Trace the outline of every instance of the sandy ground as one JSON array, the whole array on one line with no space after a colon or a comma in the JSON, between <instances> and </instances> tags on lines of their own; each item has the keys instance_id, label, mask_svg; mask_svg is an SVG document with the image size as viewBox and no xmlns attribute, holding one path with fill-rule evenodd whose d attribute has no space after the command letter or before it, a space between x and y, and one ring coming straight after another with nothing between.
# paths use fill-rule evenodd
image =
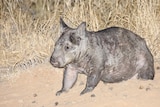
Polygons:
<instances>
[{"instance_id":1,"label":"sandy ground","mask_svg":"<svg viewBox=\"0 0 160 107\"><path fill-rule=\"evenodd\" d=\"M79 95L82 90L84 89L85 85L86 79L85 75L79 75L79 77L75 85L69 92L61 94L60 96L55 96L55 93L61 88L62 82L61 84L63 74L63 70L58 70L54 68L48 63L40 65L39 65L34 68L30 68L27 72L23 72L17 77L8 81L0 82L0 107L56 107L93 107L160 107L160 68L159 70L160 64L156 62L155 67L156 72L155 79L152 81L145 81L134 79L133 79L119 83L109 84L103 84L101 81L98 85L94 90L94 91L81 96Z\"/></svg>"}]
</instances>

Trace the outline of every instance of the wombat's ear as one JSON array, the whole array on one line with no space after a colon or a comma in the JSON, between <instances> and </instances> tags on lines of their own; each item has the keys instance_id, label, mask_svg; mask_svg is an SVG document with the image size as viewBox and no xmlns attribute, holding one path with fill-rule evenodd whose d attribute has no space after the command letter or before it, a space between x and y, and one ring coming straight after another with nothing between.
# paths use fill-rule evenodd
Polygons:
<instances>
[{"instance_id":1,"label":"wombat's ear","mask_svg":"<svg viewBox=\"0 0 160 107\"><path fill-rule=\"evenodd\" d=\"M60 32L64 32L67 28L69 28L67 24L66 25L62 18L60 18Z\"/></svg>"},{"instance_id":2,"label":"wombat's ear","mask_svg":"<svg viewBox=\"0 0 160 107\"><path fill-rule=\"evenodd\" d=\"M82 22L78 27L77 29L79 34L80 34L81 37L85 36L86 32L86 22Z\"/></svg>"},{"instance_id":3,"label":"wombat's ear","mask_svg":"<svg viewBox=\"0 0 160 107\"><path fill-rule=\"evenodd\" d=\"M71 43L76 44L74 45L79 45L81 40L81 38L79 37L77 37L73 34L71 34L69 38Z\"/></svg>"}]
</instances>

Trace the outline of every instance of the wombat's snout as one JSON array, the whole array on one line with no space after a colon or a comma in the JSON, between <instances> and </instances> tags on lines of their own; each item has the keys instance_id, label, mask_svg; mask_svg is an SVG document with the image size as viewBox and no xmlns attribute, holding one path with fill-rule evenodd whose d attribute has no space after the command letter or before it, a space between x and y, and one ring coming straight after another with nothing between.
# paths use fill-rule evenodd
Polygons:
<instances>
[{"instance_id":1,"label":"wombat's snout","mask_svg":"<svg viewBox=\"0 0 160 107\"><path fill-rule=\"evenodd\" d=\"M51 55L50 62L54 67L58 67L59 66L59 62L55 60L57 59L56 58L52 56Z\"/></svg>"}]
</instances>

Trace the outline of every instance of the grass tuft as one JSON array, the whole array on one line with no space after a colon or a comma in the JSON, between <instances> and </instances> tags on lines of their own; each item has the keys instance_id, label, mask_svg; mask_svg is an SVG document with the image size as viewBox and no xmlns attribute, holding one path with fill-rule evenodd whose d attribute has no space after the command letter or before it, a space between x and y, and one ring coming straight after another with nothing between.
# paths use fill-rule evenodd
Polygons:
<instances>
[{"instance_id":1,"label":"grass tuft","mask_svg":"<svg viewBox=\"0 0 160 107\"><path fill-rule=\"evenodd\" d=\"M1 0L0 3L0 65L0 74L4 73L4 71L9 72L13 72L20 68L25 68L37 65L38 63L42 63L46 61L50 56L53 49L55 40L59 37L59 18L62 17L68 25L72 27L76 27L83 21L87 22L87 29L90 30L97 31L104 28L112 26L118 26L123 27L129 29L138 34L146 40L149 47L156 61L160 61L160 4L160 0L124 0L126 1L118 0Z\"/></svg>"}]
</instances>

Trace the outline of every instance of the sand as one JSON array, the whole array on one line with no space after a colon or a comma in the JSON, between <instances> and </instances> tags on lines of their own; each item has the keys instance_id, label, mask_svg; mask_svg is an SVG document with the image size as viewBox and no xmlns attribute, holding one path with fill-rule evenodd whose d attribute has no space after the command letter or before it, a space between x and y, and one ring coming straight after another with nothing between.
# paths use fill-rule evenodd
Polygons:
<instances>
[{"instance_id":1,"label":"sand","mask_svg":"<svg viewBox=\"0 0 160 107\"><path fill-rule=\"evenodd\" d=\"M132 79L118 83L110 84L105 84L101 81L96 88L91 92L84 95L80 96L80 92L84 89L86 81L86 76L81 74L80 74L76 83L72 89L69 92L61 94L60 96L56 96L55 93L61 88L62 84L63 73L63 69L60 70L53 67L48 63L46 63L37 66L33 68L30 68L26 71L21 72L20 75L6 81L0 82L0 107L56 107L111 107L160 107L160 63L155 63L155 68L156 72L155 79L153 80L146 81L134 79Z\"/></svg>"}]
</instances>

